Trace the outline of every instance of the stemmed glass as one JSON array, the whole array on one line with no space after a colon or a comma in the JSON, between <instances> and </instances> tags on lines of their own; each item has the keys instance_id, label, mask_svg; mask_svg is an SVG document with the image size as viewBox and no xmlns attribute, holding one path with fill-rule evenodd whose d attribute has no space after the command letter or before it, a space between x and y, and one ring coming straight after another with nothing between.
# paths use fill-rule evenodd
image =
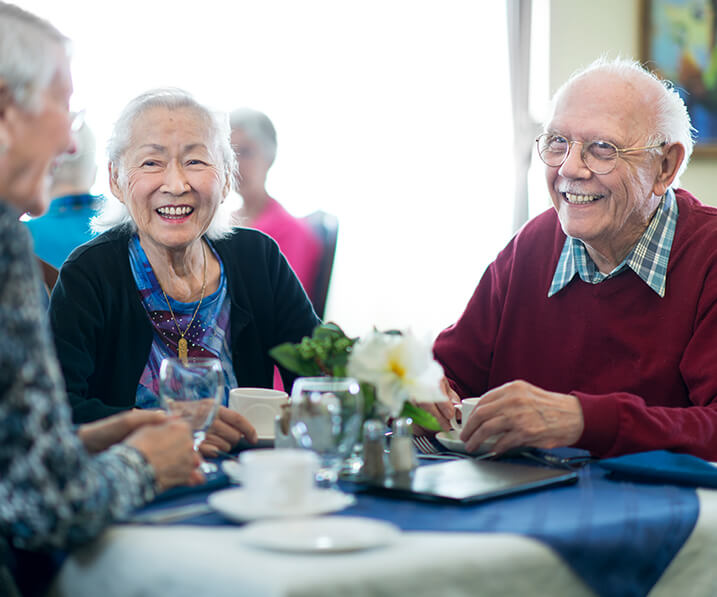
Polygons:
<instances>
[{"instance_id":1,"label":"stemmed glass","mask_svg":"<svg viewBox=\"0 0 717 597\"><path fill-rule=\"evenodd\" d=\"M165 358L160 365L160 405L171 414L178 415L188 422L192 430L194 439L194 449L198 451L200 445L206 436L206 432L214 420L224 393L223 383L224 379L220 360L212 358ZM212 473L217 471L216 465L203 461L199 468L205 473Z\"/></svg>"},{"instance_id":2,"label":"stemmed glass","mask_svg":"<svg viewBox=\"0 0 717 597\"><path fill-rule=\"evenodd\" d=\"M351 452L358 438L362 421L363 401L358 381L352 378L308 377L297 379L294 383L291 396L291 433L299 447L315 451L319 455L320 465L316 476L317 484L321 487L334 488L343 462Z\"/></svg>"}]
</instances>

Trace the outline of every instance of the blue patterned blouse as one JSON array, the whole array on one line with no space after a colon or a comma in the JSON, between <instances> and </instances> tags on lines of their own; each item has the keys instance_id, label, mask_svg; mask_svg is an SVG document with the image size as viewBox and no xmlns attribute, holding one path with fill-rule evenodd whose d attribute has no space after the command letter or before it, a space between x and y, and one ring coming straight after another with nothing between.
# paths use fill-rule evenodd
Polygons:
<instances>
[{"instance_id":1,"label":"blue patterned blouse","mask_svg":"<svg viewBox=\"0 0 717 597\"><path fill-rule=\"evenodd\" d=\"M140 408L159 408L159 371L162 359L177 356L177 345L180 337L161 288L136 234L129 242L129 252L131 269L145 309L154 328L153 340L147 363L138 383L135 405ZM217 253L209 246L221 267L219 288L213 293L204 298L197 314L190 326L198 302L182 303L167 296L176 319L187 340L189 357L214 357L220 359L224 373L225 389L223 405L227 406L229 389L237 386L231 355L229 329L230 304L224 267Z\"/></svg>"}]
</instances>

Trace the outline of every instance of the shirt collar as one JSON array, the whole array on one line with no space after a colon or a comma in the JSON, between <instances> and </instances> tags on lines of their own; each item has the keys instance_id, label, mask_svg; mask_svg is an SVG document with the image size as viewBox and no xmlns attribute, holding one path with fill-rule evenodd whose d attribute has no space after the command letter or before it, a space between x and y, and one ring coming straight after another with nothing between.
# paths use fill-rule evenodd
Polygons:
<instances>
[{"instance_id":1,"label":"shirt collar","mask_svg":"<svg viewBox=\"0 0 717 597\"><path fill-rule=\"evenodd\" d=\"M627 268L631 269L651 288L661 297L665 295L667 266L675 232L678 216L678 208L673 189L668 189L650 223L638 242L622 262L609 274L601 273L590 257L582 241L572 237L566 237L548 294L549 298L567 286L577 273L584 282L596 284L621 273Z\"/></svg>"}]
</instances>

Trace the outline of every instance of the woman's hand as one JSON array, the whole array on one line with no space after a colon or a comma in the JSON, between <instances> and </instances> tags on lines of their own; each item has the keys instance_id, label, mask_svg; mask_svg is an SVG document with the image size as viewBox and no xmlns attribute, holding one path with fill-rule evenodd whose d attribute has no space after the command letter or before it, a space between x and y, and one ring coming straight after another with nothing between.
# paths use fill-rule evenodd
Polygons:
<instances>
[{"instance_id":1,"label":"woman's hand","mask_svg":"<svg viewBox=\"0 0 717 597\"><path fill-rule=\"evenodd\" d=\"M218 451L229 452L244 436L252 444L256 444L258 440L257 432L248 420L237 412L222 406L218 411L214 421L208 432L205 440L200 446L200 450L203 456L208 457L213 457L217 456Z\"/></svg>"},{"instance_id":2,"label":"woman's hand","mask_svg":"<svg viewBox=\"0 0 717 597\"><path fill-rule=\"evenodd\" d=\"M82 425L78 430L77 435L91 454L103 451L113 445L122 441L133 432L145 425L159 425L167 422L168 418L164 412L157 410L142 410L134 409L105 418L92 423Z\"/></svg>"},{"instance_id":3,"label":"woman's hand","mask_svg":"<svg viewBox=\"0 0 717 597\"><path fill-rule=\"evenodd\" d=\"M198 467L201 459L194 449L194 442L191 430L188 423L178 418L166 418L166 422L159 425L145 425L131 434L124 442L141 452L149 464L153 467L158 490L162 491L178 485L197 485L203 482L204 478Z\"/></svg>"}]
</instances>

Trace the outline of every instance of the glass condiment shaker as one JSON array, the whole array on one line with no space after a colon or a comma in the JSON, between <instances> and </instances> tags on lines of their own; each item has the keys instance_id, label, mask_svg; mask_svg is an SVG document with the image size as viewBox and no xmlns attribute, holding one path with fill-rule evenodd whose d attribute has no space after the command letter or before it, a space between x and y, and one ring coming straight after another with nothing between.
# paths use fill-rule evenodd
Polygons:
<instances>
[{"instance_id":1,"label":"glass condiment shaker","mask_svg":"<svg viewBox=\"0 0 717 597\"><path fill-rule=\"evenodd\" d=\"M363 425L363 459L362 476L369 478L383 478L385 474L385 465L384 461L385 449L385 436L384 432L385 428L384 424L378 419L367 419Z\"/></svg>"},{"instance_id":2,"label":"glass condiment shaker","mask_svg":"<svg viewBox=\"0 0 717 597\"><path fill-rule=\"evenodd\" d=\"M412 471L417 465L417 458L413 442L412 423L412 419L407 417L399 417L393 421L390 454L390 462L394 472L399 473Z\"/></svg>"}]
</instances>

